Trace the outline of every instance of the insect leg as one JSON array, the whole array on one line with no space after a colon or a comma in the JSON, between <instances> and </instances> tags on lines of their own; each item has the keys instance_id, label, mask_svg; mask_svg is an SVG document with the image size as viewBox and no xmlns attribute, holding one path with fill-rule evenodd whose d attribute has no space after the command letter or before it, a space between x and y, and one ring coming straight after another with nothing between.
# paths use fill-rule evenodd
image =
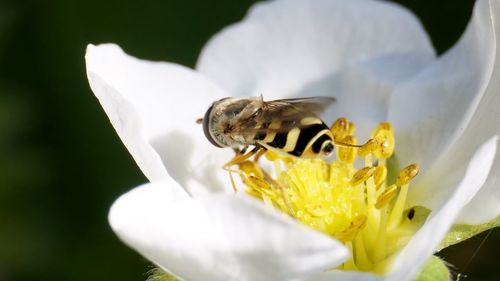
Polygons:
<instances>
[{"instance_id":1,"label":"insect leg","mask_svg":"<svg viewBox=\"0 0 500 281\"><path fill-rule=\"evenodd\" d=\"M237 191L232 172L236 172L239 173L239 171L232 170L231 167L235 165L239 164L245 161L257 153L261 148L260 146L257 146L247 153L245 147L242 151L245 153L237 153L233 159L224 165L223 164L223 169L229 172L229 174L232 186L235 192Z\"/></svg>"},{"instance_id":2,"label":"insect leg","mask_svg":"<svg viewBox=\"0 0 500 281\"><path fill-rule=\"evenodd\" d=\"M262 149L258 151L255 155L254 160L254 162L257 162L261 156L265 154L267 151L268 150L264 147L261 147Z\"/></svg>"}]
</instances>

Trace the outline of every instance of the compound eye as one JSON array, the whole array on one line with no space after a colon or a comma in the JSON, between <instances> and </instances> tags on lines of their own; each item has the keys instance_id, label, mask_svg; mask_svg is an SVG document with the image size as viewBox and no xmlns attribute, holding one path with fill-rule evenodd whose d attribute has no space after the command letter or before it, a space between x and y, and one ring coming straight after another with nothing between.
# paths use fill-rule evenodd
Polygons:
<instances>
[{"instance_id":1,"label":"compound eye","mask_svg":"<svg viewBox=\"0 0 500 281\"><path fill-rule=\"evenodd\" d=\"M328 156L332 153L334 149L334 145L333 144L329 142L330 143L325 144L322 149L323 154L326 156Z\"/></svg>"},{"instance_id":2,"label":"compound eye","mask_svg":"<svg viewBox=\"0 0 500 281\"><path fill-rule=\"evenodd\" d=\"M203 130L206 137L214 146L219 147L223 147L214 140L210 131L211 113L213 109L213 105L209 107L205 114L203 118Z\"/></svg>"}]
</instances>

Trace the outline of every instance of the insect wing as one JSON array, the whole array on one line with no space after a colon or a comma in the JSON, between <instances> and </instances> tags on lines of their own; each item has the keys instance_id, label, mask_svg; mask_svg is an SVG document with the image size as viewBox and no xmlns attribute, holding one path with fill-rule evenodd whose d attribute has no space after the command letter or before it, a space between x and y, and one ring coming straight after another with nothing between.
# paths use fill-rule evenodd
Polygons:
<instances>
[{"instance_id":1,"label":"insect wing","mask_svg":"<svg viewBox=\"0 0 500 281\"><path fill-rule=\"evenodd\" d=\"M269 132L274 132L278 133L283 132L287 132L297 125L303 118L310 117L318 118L319 115L336 100L332 97L312 97L310 98L283 99L270 101L263 101L261 107L251 116L243 120L241 120L239 128L240 132L264 133ZM269 128L269 124L280 120L280 127Z\"/></svg>"},{"instance_id":2,"label":"insect wing","mask_svg":"<svg viewBox=\"0 0 500 281\"><path fill-rule=\"evenodd\" d=\"M317 115L321 115L327 108L335 102L335 98L331 97L322 96L303 98L284 99L276 100L264 103L270 107L276 107L276 111L281 109L279 108L294 107L302 111L313 113Z\"/></svg>"}]
</instances>

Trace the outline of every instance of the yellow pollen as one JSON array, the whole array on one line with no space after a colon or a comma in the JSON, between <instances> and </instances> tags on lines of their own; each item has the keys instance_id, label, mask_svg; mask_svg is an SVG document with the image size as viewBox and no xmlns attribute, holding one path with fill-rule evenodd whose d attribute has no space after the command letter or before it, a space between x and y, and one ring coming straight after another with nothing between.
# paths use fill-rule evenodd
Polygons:
<instances>
[{"instance_id":1,"label":"yellow pollen","mask_svg":"<svg viewBox=\"0 0 500 281\"><path fill-rule=\"evenodd\" d=\"M369 141L360 147L337 146L337 159L330 162L320 159L306 159L291 157L285 154L268 151L258 160L248 160L238 164L237 171L246 187L245 191L250 195L262 200L265 204L282 211L295 219L344 243L352 253L352 257L338 268L346 270L359 270L382 274L386 271L393 258L417 230L421 223L412 221L416 209L407 205L406 199L410 182L418 174L418 165L411 164L400 171L394 183L388 183L388 169L385 161L393 155L395 143L392 126L388 123L381 123L374 130ZM340 118L330 127L336 142L347 144L356 144L356 139L353 135L355 125L345 118ZM259 164L263 161L268 161L272 170L266 170ZM363 167L354 167L360 163L364 163ZM361 157L361 161L355 161L357 157ZM408 215L411 208L412 216Z\"/></svg>"}]
</instances>

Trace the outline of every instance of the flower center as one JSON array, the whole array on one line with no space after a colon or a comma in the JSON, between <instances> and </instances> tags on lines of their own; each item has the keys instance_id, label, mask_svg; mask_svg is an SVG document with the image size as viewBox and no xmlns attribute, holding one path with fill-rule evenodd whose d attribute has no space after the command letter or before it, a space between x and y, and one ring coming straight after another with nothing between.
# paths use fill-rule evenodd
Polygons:
<instances>
[{"instance_id":1,"label":"flower center","mask_svg":"<svg viewBox=\"0 0 500 281\"><path fill-rule=\"evenodd\" d=\"M383 274L394 257L421 225L423 220L414 220L415 216L426 216L426 211L419 207L407 209L406 202L407 193L411 179L418 174L418 166L414 163L400 170L393 184L388 184L388 176L387 159L393 155L395 144L392 126L388 123L381 123L373 132L370 141L358 148L351 146L356 144L356 139L353 134L355 126L344 117L335 122L331 129L337 146L337 159L329 163L321 159L306 159L296 158L268 151L264 154L273 167L273 174L260 166L258 160L248 161L239 164L238 171L245 185L247 193L260 199L267 205L272 206L313 228L329 235L344 243L351 250L352 257L342 265L339 269L367 271ZM364 166L356 170L355 162L362 162Z\"/></svg>"}]
</instances>

